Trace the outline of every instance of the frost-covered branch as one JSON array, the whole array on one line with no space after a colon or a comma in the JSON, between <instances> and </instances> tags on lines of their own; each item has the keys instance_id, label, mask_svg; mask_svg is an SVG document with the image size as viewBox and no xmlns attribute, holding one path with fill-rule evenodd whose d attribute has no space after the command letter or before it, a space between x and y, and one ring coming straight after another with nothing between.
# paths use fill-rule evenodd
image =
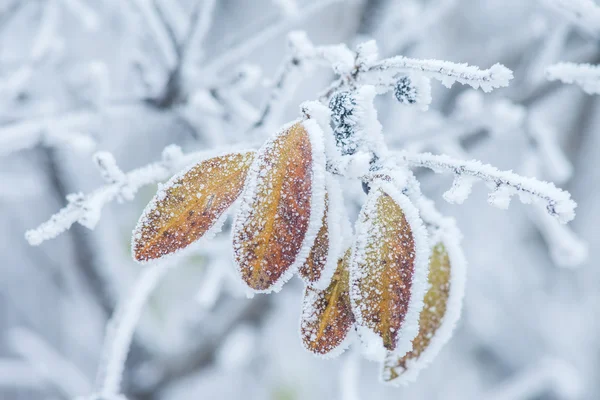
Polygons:
<instances>
[{"instance_id":1,"label":"frost-covered branch","mask_svg":"<svg viewBox=\"0 0 600 400\"><path fill-rule=\"evenodd\" d=\"M548 67L546 71L547 77L549 80L554 81L558 80L566 83L579 85L586 93L593 94L600 94L600 68L596 65L586 64L566 63L559 63Z\"/></svg>"},{"instance_id":2,"label":"frost-covered branch","mask_svg":"<svg viewBox=\"0 0 600 400\"><path fill-rule=\"evenodd\" d=\"M583 390L579 373L574 367L564 360L556 359L546 359L541 362L522 371L512 378L503 383L492 392L483 398L489 400L528 400L550 392L554 394L559 398L570 399L575 399L580 398Z\"/></svg>"},{"instance_id":3,"label":"frost-covered branch","mask_svg":"<svg viewBox=\"0 0 600 400\"><path fill-rule=\"evenodd\" d=\"M350 3L356 3L361 0L323 0L314 2L300 10L300 13L298 17L291 16L281 19L276 23L260 31L254 35L248 38L238 45L233 47L217 57L203 67L203 71L210 76L214 76L227 67L237 61L242 59L250 54L270 40L289 31L291 23L298 23L306 20L312 17L324 9L337 3L345 2Z\"/></svg>"},{"instance_id":4,"label":"frost-covered branch","mask_svg":"<svg viewBox=\"0 0 600 400\"><path fill-rule=\"evenodd\" d=\"M177 41L170 29L169 25L163 21L162 16L151 0L130 0L132 4L136 7L139 12L143 17L149 28L161 53L163 60L168 69L174 67L177 63L178 58L177 49Z\"/></svg>"},{"instance_id":5,"label":"frost-covered branch","mask_svg":"<svg viewBox=\"0 0 600 400\"><path fill-rule=\"evenodd\" d=\"M457 82L468 85L476 89L481 88L485 93L497 88L508 86L508 82L513 76L512 71L500 64L495 64L491 68L482 70L478 67L438 60L423 60L413 59L402 56L397 56L374 63L369 67L366 73L362 75L362 82L384 88L394 85L397 80L398 75L416 73L438 80L446 87L451 87L453 83Z\"/></svg>"},{"instance_id":6,"label":"frost-covered branch","mask_svg":"<svg viewBox=\"0 0 600 400\"><path fill-rule=\"evenodd\" d=\"M76 222L88 228L93 229L99 220L102 209L108 203L115 200L132 200L139 189L145 185L154 184L166 180L175 173L191 163L214 154L214 150L210 151L191 153L184 155L178 146L168 146L163 152L161 160L133 170L127 173L118 172L116 165L111 162L104 152L96 156L96 161L103 177L107 178L108 184L97 189L89 194L73 193L67 197L68 204L50 219L33 230L26 232L26 238L31 245L38 245L47 240L55 237L67 230Z\"/></svg>"},{"instance_id":7,"label":"frost-covered branch","mask_svg":"<svg viewBox=\"0 0 600 400\"><path fill-rule=\"evenodd\" d=\"M21 328L16 328L8 332L8 339L14 350L21 355L38 374L41 377L50 384L54 386L67 397L74 397L88 392L91 388L91 384L83 373L67 359L58 353L41 337L35 333L27 329Z\"/></svg>"},{"instance_id":8,"label":"frost-covered branch","mask_svg":"<svg viewBox=\"0 0 600 400\"><path fill-rule=\"evenodd\" d=\"M93 116L92 112L86 111L68 113L58 117L44 117L0 125L0 156L4 156L14 152L34 147L39 144L50 147L68 147L76 151L87 152L91 151L95 146L95 141L87 134L83 132L81 127L87 125Z\"/></svg>"},{"instance_id":9,"label":"frost-covered branch","mask_svg":"<svg viewBox=\"0 0 600 400\"><path fill-rule=\"evenodd\" d=\"M576 204L571 198L569 193L558 188L554 184L520 176L510 171L502 171L492 166L475 160L471 161L462 161L443 155L435 155L428 153L413 154L405 153L399 153L396 158L410 167L426 167L437 173L448 172L453 173L455 177L452 187L444 196L447 201L460 203L466 199L470 193L472 185L476 180L483 180L492 190L489 196L490 203L501 208L507 208L513 195L518 194L522 202L528 203L536 199L544 202L548 213L557 218L560 222L565 223L573 219L575 215Z\"/></svg>"},{"instance_id":10,"label":"frost-covered branch","mask_svg":"<svg viewBox=\"0 0 600 400\"><path fill-rule=\"evenodd\" d=\"M149 296L165 274L169 270L170 264L162 263L150 267L143 270L130 294L119 307L108 324L103 350L103 357L98 376L98 393L100 397L109 399L118 398L124 366L139 319Z\"/></svg>"},{"instance_id":11,"label":"frost-covered branch","mask_svg":"<svg viewBox=\"0 0 600 400\"><path fill-rule=\"evenodd\" d=\"M564 15L570 20L596 38L600 33L600 6L593 1L595 0L543 0L546 4Z\"/></svg>"}]
</instances>

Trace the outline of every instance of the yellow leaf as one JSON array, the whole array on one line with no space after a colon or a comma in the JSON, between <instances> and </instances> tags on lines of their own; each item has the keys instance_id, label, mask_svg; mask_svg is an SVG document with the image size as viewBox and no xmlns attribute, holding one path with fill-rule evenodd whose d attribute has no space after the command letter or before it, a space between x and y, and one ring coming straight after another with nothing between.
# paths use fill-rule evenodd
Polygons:
<instances>
[{"instance_id":1,"label":"yellow leaf","mask_svg":"<svg viewBox=\"0 0 600 400\"><path fill-rule=\"evenodd\" d=\"M241 192L250 166L254 158L255 152L244 152L215 157L201 162L180 174L173 177L148 205L137 225L133 239L133 249L135 260L142 261L156 259L184 248L204 235L237 198Z\"/></svg>"},{"instance_id":2,"label":"yellow leaf","mask_svg":"<svg viewBox=\"0 0 600 400\"><path fill-rule=\"evenodd\" d=\"M419 332L412 342L413 347L411 351L403 355L389 353L384 362L382 377L384 381L396 384L408 383L416 378L420 370L427 365L449 339L454 326L460 315L460 309L464 287L464 265L462 253L456 254L461 251L454 236L447 241L453 241L454 255L452 260L445 244L441 240L433 247L430 258L428 282L429 288L425 296L423 309L419 317Z\"/></svg>"},{"instance_id":3,"label":"yellow leaf","mask_svg":"<svg viewBox=\"0 0 600 400\"><path fill-rule=\"evenodd\" d=\"M348 250L343 258L339 260L337 268L327 289L320 290L309 287L305 290L301 323L301 333L303 344L310 351L320 355L335 355L336 351L341 348L354 322L354 317L352 313L349 294L349 276L348 265L350 257L350 250Z\"/></svg>"}]
</instances>

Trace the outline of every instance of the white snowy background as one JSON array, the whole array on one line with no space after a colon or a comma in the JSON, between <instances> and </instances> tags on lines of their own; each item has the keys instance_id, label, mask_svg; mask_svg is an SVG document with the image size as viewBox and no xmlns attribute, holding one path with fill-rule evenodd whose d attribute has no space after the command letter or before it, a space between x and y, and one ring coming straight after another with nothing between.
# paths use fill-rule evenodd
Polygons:
<instances>
[{"instance_id":1,"label":"white snowy background","mask_svg":"<svg viewBox=\"0 0 600 400\"><path fill-rule=\"evenodd\" d=\"M578 201L577 216L566 228L559 228L532 207L514 201L507 211L488 206L486 188L480 184L462 205L447 204L441 195L451 186L452 177L417 171L423 190L445 214L455 217L464 236L464 251L469 265L463 314L452 339L414 384L399 389L379 384L377 366L349 352L334 360L320 360L303 349L297 333L303 284L296 277L278 294L247 299L233 275L227 234L180 261L151 296L140 323L125 370L124 393L132 400L241 399L484 399L597 399L600 395L600 275L595 256L599 242L600 151L600 70L556 63L600 63L600 7L591 0L214 0L0 0L0 399L69 399L92 392L107 322L119 299L126 297L142 267L131 260L130 233L157 186L146 186L130 201L107 203L94 230L75 224L69 231L34 247L23 236L65 206L67 193L87 193L105 184L91 156L97 151L109 151L123 172L160 160L164 147L176 143L185 153L264 140L271 132L249 129L270 93L269 85L285 58L287 32L303 29L315 45L346 43L352 48L363 40L376 39L382 58L395 55L469 63L486 69L499 62L515 72L509 86L487 94L459 84L448 89L434 81L429 111L400 104L390 95L376 101L387 144L397 149L424 149L489 163L497 167L557 183ZM310 70L295 90L285 91L277 105L286 105L271 123L275 127L298 116L299 103L312 99L333 80L329 69ZM171 40L184 38L195 13L200 15L178 86L168 82L170 72L182 62ZM355 211L364 197L359 183L347 183L349 209Z\"/></svg>"}]
</instances>

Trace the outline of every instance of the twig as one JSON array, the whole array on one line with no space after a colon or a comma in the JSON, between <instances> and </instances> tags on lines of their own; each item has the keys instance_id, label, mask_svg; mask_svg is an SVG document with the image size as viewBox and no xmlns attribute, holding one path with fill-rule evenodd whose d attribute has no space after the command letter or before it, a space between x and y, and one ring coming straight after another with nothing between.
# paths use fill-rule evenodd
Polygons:
<instances>
[{"instance_id":1,"label":"twig","mask_svg":"<svg viewBox=\"0 0 600 400\"><path fill-rule=\"evenodd\" d=\"M522 202L528 202L535 198L545 202L547 212L561 222L565 223L573 219L575 215L576 204L571 198L569 193L558 188L554 184L520 176L509 171L501 171L492 166L475 160L471 161L457 160L444 155L435 155L428 153L409 154L404 152L397 154L399 161L411 167L423 167L428 168L438 173L443 172L452 172L455 176L455 186L465 185L470 186L465 189L468 195L472 182L464 181L465 177L479 179L489 184L493 189L490 200L498 206L507 206L507 202L513 194L519 194Z\"/></svg>"}]
</instances>

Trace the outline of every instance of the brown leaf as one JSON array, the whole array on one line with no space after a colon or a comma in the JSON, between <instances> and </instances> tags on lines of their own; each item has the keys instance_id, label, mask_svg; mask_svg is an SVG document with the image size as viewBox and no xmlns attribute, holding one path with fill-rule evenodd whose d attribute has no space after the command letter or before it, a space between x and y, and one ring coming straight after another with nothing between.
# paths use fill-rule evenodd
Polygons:
<instances>
[{"instance_id":1,"label":"brown leaf","mask_svg":"<svg viewBox=\"0 0 600 400\"><path fill-rule=\"evenodd\" d=\"M294 125L278 134L261 148L253 165L235 224L233 236L234 257L242 277L249 287L257 291L267 291L276 289L295 272L290 267L297 264L297 259L305 243L313 209L313 202L320 202L320 213L323 213L323 171L315 168L324 168L320 160L322 150L313 148L318 144L312 139L303 122ZM314 234L319 230L321 216L314 218L318 224ZM309 247L303 257L308 254Z\"/></svg>"},{"instance_id":2,"label":"brown leaf","mask_svg":"<svg viewBox=\"0 0 600 400\"><path fill-rule=\"evenodd\" d=\"M390 351L397 349L399 335L410 312L417 319L424 289L424 271L421 270L423 261L417 250L413 228L419 229L421 234L425 234L417 212L408 199L389 185L384 184L380 186L374 185L361 212L357 226L357 235L351 263L351 296L354 312L361 337L367 334L374 334L382 339L383 347ZM409 224L404 208L411 212ZM408 340L412 339L416 333L416 327L414 334ZM402 201L402 209L398 201Z\"/></svg>"},{"instance_id":3,"label":"brown leaf","mask_svg":"<svg viewBox=\"0 0 600 400\"><path fill-rule=\"evenodd\" d=\"M327 289L321 290L307 287L304 295L303 310L301 318L301 333L303 344L311 352L321 355L333 355L343 344L354 322L354 317L352 313L349 294L349 274L348 265L350 257L350 250L348 250L343 258L339 260L337 268Z\"/></svg>"},{"instance_id":4,"label":"brown leaf","mask_svg":"<svg viewBox=\"0 0 600 400\"><path fill-rule=\"evenodd\" d=\"M329 203L327 193L325 196L325 211L323 216L322 225L319 231L309 254L303 265L299 268L298 273L303 280L309 285L311 286L320 281L327 263L330 249L330 242L328 221L329 207Z\"/></svg>"},{"instance_id":5,"label":"brown leaf","mask_svg":"<svg viewBox=\"0 0 600 400\"><path fill-rule=\"evenodd\" d=\"M172 178L157 194L142 215L134 233L133 242L134 259L141 261L155 259L184 248L204 235L237 198L241 192L250 166L255 156L255 152L244 152L215 157L201 162L184 172Z\"/></svg>"}]
</instances>

